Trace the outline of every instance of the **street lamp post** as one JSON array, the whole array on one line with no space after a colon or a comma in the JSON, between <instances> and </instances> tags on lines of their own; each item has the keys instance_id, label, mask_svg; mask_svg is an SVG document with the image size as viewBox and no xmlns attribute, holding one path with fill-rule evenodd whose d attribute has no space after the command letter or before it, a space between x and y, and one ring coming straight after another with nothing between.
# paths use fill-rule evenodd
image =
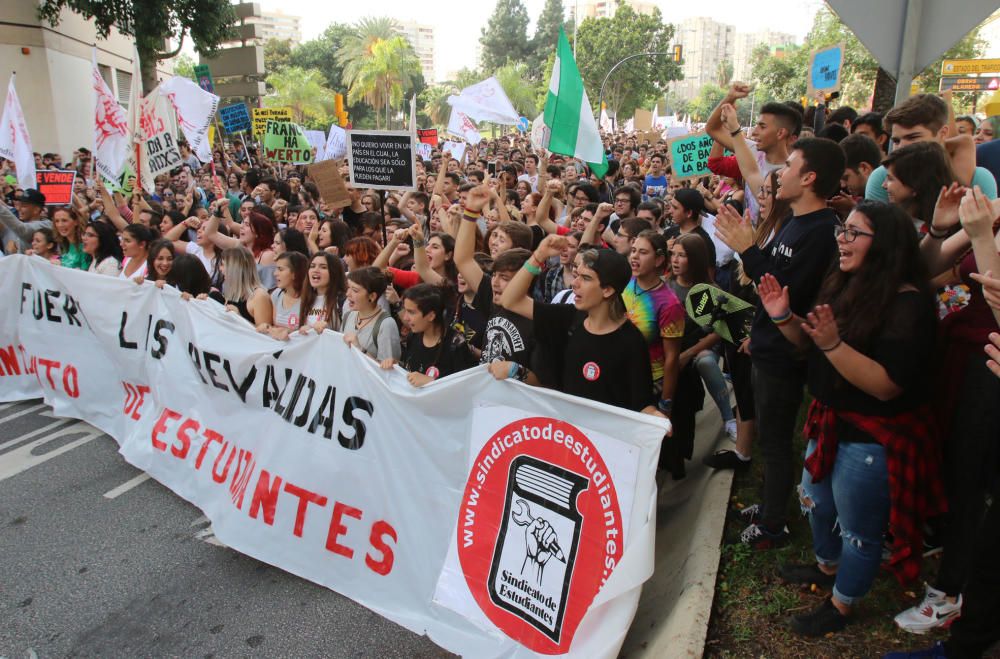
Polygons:
<instances>
[{"instance_id":1,"label":"street lamp post","mask_svg":"<svg viewBox=\"0 0 1000 659\"><path fill-rule=\"evenodd\" d=\"M640 57L667 56L672 56L672 53L651 52L649 53L640 53L628 56L618 62L609 70L604 79L600 88L598 111L598 125L600 121L600 112L603 105L603 95L605 86L612 73L622 64L632 59ZM617 116L612 121L613 130L616 128Z\"/></svg>"}]
</instances>

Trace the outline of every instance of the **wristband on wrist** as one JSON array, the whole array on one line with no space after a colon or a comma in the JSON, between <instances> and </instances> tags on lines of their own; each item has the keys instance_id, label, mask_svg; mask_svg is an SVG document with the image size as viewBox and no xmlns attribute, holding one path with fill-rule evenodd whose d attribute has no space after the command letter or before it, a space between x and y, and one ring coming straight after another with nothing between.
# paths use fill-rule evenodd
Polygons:
<instances>
[{"instance_id":1,"label":"wristband on wrist","mask_svg":"<svg viewBox=\"0 0 1000 659\"><path fill-rule=\"evenodd\" d=\"M467 210L463 210L463 218L466 220L476 222L481 216L480 212L471 211L466 209Z\"/></svg>"},{"instance_id":2,"label":"wristband on wrist","mask_svg":"<svg viewBox=\"0 0 1000 659\"><path fill-rule=\"evenodd\" d=\"M838 338L837 342L832 346L828 348L820 348L821 351L825 353L829 353L837 348L843 343L842 339Z\"/></svg>"},{"instance_id":3,"label":"wristband on wrist","mask_svg":"<svg viewBox=\"0 0 1000 659\"><path fill-rule=\"evenodd\" d=\"M776 325L780 326L790 322L792 318L792 314L790 310L784 314L778 317L771 317L772 322Z\"/></svg>"},{"instance_id":4,"label":"wristband on wrist","mask_svg":"<svg viewBox=\"0 0 1000 659\"><path fill-rule=\"evenodd\" d=\"M413 239L412 243L414 249L420 249L426 247L426 240L420 239Z\"/></svg>"},{"instance_id":5,"label":"wristband on wrist","mask_svg":"<svg viewBox=\"0 0 1000 659\"><path fill-rule=\"evenodd\" d=\"M657 404L657 409L661 412L665 414L670 414L672 410L672 399L661 399Z\"/></svg>"},{"instance_id":6,"label":"wristband on wrist","mask_svg":"<svg viewBox=\"0 0 1000 659\"><path fill-rule=\"evenodd\" d=\"M933 224L928 224L928 228L927 235L933 239L938 240L942 240L948 237L948 231L936 231Z\"/></svg>"},{"instance_id":7,"label":"wristband on wrist","mask_svg":"<svg viewBox=\"0 0 1000 659\"><path fill-rule=\"evenodd\" d=\"M729 132L731 136L735 136L740 133L742 132L742 127L739 127L733 131Z\"/></svg>"},{"instance_id":8,"label":"wristband on wrist","mask_svg":"<svg viewBox=\"0 0 1000 659\"><path fill-rule=\"evenodd\" d=\"M534 276L540 275L542 271L541 268L533 264L530 259L524 262L523 269L527 271Z\"/></svg>"}]
</instances>

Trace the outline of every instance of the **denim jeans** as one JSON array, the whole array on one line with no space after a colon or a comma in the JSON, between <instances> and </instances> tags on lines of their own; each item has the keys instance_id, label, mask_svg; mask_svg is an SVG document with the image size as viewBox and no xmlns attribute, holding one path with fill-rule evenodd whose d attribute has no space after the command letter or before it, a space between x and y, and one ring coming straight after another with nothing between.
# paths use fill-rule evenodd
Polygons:
<instances>
[{"instance_id":1,"label":"denim jeans","mask_svg":"<svg viewBox=\"0 0 1000 659\"><path fill-rule=\"evenodd\" d=\"M772 374L753 364L751 372L751 380L754 394L759 448L764 468L761 525L773 532L781 531L787 520L787 512L795 481L793 438L797 416L803 398L804 388L804 373Z\"/></svg>"},{"instance_id":2,"label":"denim jeans","mask_svg":"<svg viewBox=\"0 0 1000 659\"><path fill-rule=\"evenodd\" d=\"M816 559L820 564L838 568L833 593L841 602L850 605L868 592L879 571L884 533L888 525L890 506L887 459L885 449L877 443L843 443L838 446L834 469L819 483L813 483L811 476L804 469L800 493L803 510L809 516ZM812 439L807 446L807 457L815 450L816 442Z\"/></svg>"},{"instance_id":3,"label":"denim jeans","mask_svg":"<svg viewBox=\"0 0 1000 659\"><path fill-rule=\"evenodd\" d=\"M719 409L723 422L734 421L734 416L727 385L721 370L717 353L712 350L703 350L694 359L696 368L710 395Z\"/></svg>"}]
</instances>

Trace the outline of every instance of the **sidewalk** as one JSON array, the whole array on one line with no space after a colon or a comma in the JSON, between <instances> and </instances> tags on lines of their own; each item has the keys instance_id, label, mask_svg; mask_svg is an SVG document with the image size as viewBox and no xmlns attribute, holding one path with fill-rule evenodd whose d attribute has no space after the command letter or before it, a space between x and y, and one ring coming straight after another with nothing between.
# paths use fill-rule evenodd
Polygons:
<instances>
[{"instance_id":1,"label":"sidewalk","mask_svg":"<svg viewBox=\"0 0 1000 659\"><path fill-rule=\"evenodd\" d=\"M656 564L654 574L644 586L637 613L621 651L621 657L646 657L659 659L702 656L710 619L720 558L720 546L733 477L732 471L714 472L701 463L702 458L718 449L733 446L722 432L721 418L712 400L706 396L704 408L699 415L693 460L687 463L687 478L679 482L668 479L664 490L659 493L656 542Z\"/></svg>"}]
</instances>

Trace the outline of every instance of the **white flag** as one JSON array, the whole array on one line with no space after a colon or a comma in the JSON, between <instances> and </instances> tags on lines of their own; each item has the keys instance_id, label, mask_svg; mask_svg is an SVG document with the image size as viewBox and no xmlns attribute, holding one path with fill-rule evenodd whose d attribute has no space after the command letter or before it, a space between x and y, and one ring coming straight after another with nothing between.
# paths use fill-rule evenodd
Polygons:
<instances>
[{"instance_id":1,"label":"white flag","mask_svg":"<svg viewBox=\"0 0 1000 659\"><path fill-rule=\"evenodd\" d=\"M476 121L489 121L500 124L511 125L516 125L520 116L513 106L495 77L491 77L486 80L466 88L457 96L453 95L448 98L448 104Z\"/></svg>"},{"instance_id":2,"label":"white flag","mask_svg":"<svg viewBox=\"0 0 1000 659\"><path fill-rule=\"evenodd\" d=\"M415 93L411 98L410 104L410 108L409 131L415 136L417 132L416 111L416 98Z\"/></svg>"},{"instance_id":3,"label":"white flag","mask_svg":"<svg viewBox=\"0 0 1000 659\"><path fill-rule=\"evenodd\" d=\"M127 115L117 100L100 73L96 60L96 48L92 54L92 81L95 94L94 139L94 152L95 166L100 175L110 181L116 181L121 174L130 154L131 141L129 132Z\"/></svg>"},{"instance_id":4,"label":"white flag","mask_svg":"<svg viewBox=\"0 0 1000 659\"><path fill-rule=\"evenodd\" d=\"M612 122L608 114L607 109L602 107L600 117L600 127L602 131L608 132L612 132L613 128Z\"/></svg>"},{"instance_id":5,"label":"white flag","mask_svg":"<svg viewBox=\"0 0 1000 659\"><path fill-rule=\"evenodd\" d=\"M329 159L341 159L347 156L347 140L346 131L336 124L331 124L329 133L324 150L323 158L320 158L318 153L316 160Z\"/></svg>"},{"instance_id":6,"label":"white flag","mask_svg":"<svg viewBox=\"0 0 1000 659\"><path fill-rule=\"evenodd\" d=\"M453 107L449 121L448 128L448 132L456 136L461 137L471 144L476 145L483 139L477 128L475 123L464 113Z\"/></svg>"},{"instance_id":7,"label":"white flag","mask_svg":"<svg viewBox=\"0 0 1000 659\"><path fill-rule=\"evenodd\" d=\"M155 176L182 164L178 148L169 126L157 108L159 97L159 86L146 96L142 95L142 84L139 57L136 49L133 51L133 70L130 93L129 120L134 142L139 145L138 152L139 156L136 170L139 182L142 188L148 191L154 190Z\"/></svg>"},{"instance_id":8,"label":"white flag","mask_svg":"<svg viewBox=\"0 0 1000 659\"><path fill-rule=\"evenodd\" d=\"M219 97L203 89L192 80L178 76L174 76L159 86L161 94L165 96L175 110L179 126L193 151L201 162L206 163L212 161L211 146L207 138L207 132L218 108Z\"/></svg>"},{"instance_id":9,"label":"white flag","mask_svg":"<svg viewBox=\"0 0 1000 659\"><path fill-rule=\"evenodd\" d=\"M19 185L23 188L38 188L33 151L24 115L15 90L15 73L11 74L7 95L2 116L0 120L0 157L13 161L16 167Z\"/></svg>"},{"instance_id":10,"label":"white flag","mask_svg":"<svg viewBox=\"0 0 1000 659\"><path fill-rule=\"evenodd\" d=\"M449 141L446 141L441 144L442 153L448 152L451 157L461 163L462 163L466 150L467 146L465 143Z\"/></svg>"}]
</instances>

